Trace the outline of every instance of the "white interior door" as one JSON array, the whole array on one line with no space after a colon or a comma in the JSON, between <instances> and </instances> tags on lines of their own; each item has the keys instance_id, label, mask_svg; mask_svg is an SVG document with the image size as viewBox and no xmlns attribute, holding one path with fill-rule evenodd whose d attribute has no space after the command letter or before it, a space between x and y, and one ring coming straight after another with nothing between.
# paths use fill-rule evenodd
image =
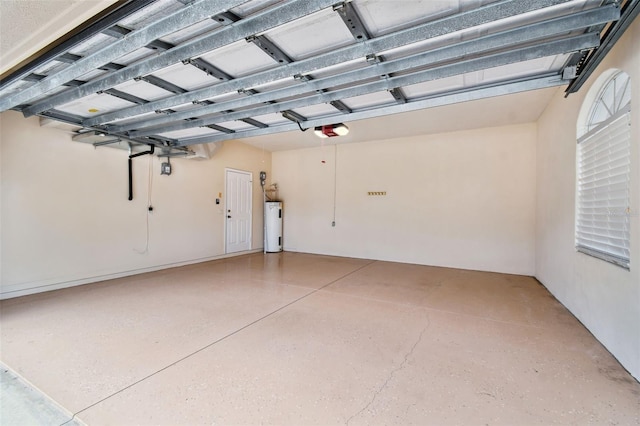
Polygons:
<instances>
[{"instance_id":1,"label":"white interior door","mask_svg":"<svg viewBox=\"0 0 640 426\"><path fill-rule=\"evenodd\" d=\"M226 204L225 208L226 212L226 253L232 253L251 249L252 209L252 173L226 169Z\"/></svg>"}]
</instances>

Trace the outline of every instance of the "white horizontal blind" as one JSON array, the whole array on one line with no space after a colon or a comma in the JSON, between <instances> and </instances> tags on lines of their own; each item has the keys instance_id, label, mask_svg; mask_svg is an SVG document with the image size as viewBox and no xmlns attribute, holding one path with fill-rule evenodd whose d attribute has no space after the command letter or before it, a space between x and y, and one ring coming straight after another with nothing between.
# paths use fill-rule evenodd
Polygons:
<instances>
[{"instance_id":1,"label":"white horizontal blind","mask_svg":"<svg viewBox=\"0 0 640 426\"><path fill-rule=\"evenodd\" d=\"M630 114L628 107L624 109L578 140L578 165L576 236L576 246L578 250L628 268L630 256L629 246L630 240L630 183L631 149Z\"/></svg>"}]
</instances>

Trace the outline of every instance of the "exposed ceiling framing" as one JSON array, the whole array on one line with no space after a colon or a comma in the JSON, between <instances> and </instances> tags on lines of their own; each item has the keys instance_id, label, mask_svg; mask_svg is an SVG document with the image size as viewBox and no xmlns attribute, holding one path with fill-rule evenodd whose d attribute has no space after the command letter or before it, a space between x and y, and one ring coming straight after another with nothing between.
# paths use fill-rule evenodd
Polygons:
<instances>
[{"instance_id":1,"label":"exposed ceiling framing","mask_svg":"<svg viewBox=\"0 0 640 426\"><path fill-rule=\"evenodd\" d=\"M158 0L141 2L129 1L22 68L3 78L0 84L0 111L15 109L27 116L39 115L80 127L78 139L101 145L124 142L162 146L165 156L191 145L298 130L537 89L568 85L568 93L575 91L638 14L640 0L448 0L444 1L396 0ZM96 142L93 135L106 135L105 140Z\"/></svg>"}]
</instances>

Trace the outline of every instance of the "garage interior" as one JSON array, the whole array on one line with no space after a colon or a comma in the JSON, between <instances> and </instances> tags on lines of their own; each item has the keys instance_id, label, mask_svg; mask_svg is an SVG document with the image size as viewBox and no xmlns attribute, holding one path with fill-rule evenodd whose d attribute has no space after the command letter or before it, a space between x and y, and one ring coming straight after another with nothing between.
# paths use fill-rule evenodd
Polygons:
<instances>
[{"instance_id":1,"label":"garage interior","mask_svg":"<svg viewBox=\"0 0 640 426\"><path fill-rule=\"evenodd\" d=\"M4 370L59 413L47 419L39 408L30 420L50 424L554 424L634 424L640 422L640 223L639 130L640 28L638 0L352 0L136 0L1 1L0 186L0 357ZM581 148L619 118L624 120L629 148L623 159L628 181L623 209L607 215L626 232L620 257L585 248L580 194ZM265 200L283 201L281 250L266 250ZM14 409L4 397L1 416ZM618 242L613 230L604 240Z\"/></svg>"}]
</instances>

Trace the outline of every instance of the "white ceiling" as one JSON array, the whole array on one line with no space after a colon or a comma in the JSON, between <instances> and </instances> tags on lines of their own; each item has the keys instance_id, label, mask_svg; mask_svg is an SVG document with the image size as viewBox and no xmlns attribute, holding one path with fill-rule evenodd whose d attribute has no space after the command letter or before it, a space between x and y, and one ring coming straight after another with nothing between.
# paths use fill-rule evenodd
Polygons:
<instances>
[{"instance_id":1,"label":"white ceiling","mask_svg":"<svg viewBox=\"0 0 640 426\"><path fill-rule=\"evenodd\" d=\"M265 150L274 151L316 147L333 143L340 144L362 142L449 132L499 126L536 122L556 92L564 89L560 88L550 88L450 105L391 115L348 123L349 134L341 138L321 139L315 136L311 130L304 132L297 131L253 137L243 140L243 142Z\"/></svg>"},{"instance_id":2,"label":"white ceiling","mask_svg":"<svg viewBox=\"0 0 640 426\"><path fill-rule=\"evenodd\" d=\"M535 122L559 88L549 88L539 90L368 119L347 123L352 131L345 137L323 140L316 138L311 131L304 132L298 131L273 134L244 139L243 142L271 151L318 146L322 143L352 143L504 125ZM0 0L0 64L3 72L109 5L117 0ZM408 95L415 96L462 87L480 82L489 82L502 76L490 74L491 69L407 87ZM295 60L314 54L313 45L309 45L310 40L283 32L287 25L268 34ZM242 56L242 61L220 63L218 67L233 75L241 75L270 65L261 54L246 55L235 48L227 53ZM92 95L76 102L79 111L66 111L86 116L87 104L104 112L112 108L117 109L124 101L104 95ZM390 22L377 22L367 14L371 10L388 5L392 1L360 0L360 4L368 5L369 9L363 8L365 18L372 23L369 29L375 35L396 18L400 21L401 10L394 8L384 14ZM335 21L335 41L328 41L337 47L346 44L350 35L333 12L325 11L312 18L324 24ZM392 100L388 93L381 92L343 100L345 104L354 109L367 107L381 101L376 96L384 96ZM200 73L194 68L186 68L179 64L178 69L192 72L195 77L182 80L182 87L192 91L212 78ZM527 75L535 69L530 63L520 63L505 68L511 76ZM443 13L434 6L481 4L482 0L433 1L433 15ZM567 57L560 56L542 59L548 61L536 65L542 71L559 67ZM138 95L134 89L147 89L147 83L130 81L117 87ZM140 91L139 96L152 100L163 95L161 90L151 86L158 94ZM271 114L273 119L255 117L267 124L284 121L281 115ZM225 65L237 63L254 68L248 70L224 69ZM314 21L308 19L300 29L303 33L313 32ZM167 67L166 77L162 71L154 73L169 81L178 74L169 72ZM190 132L207 134L216 132L205 128L194 128ZM239 122L219 123L233 130L238 123L243 128L247 126ZM257 50L256 46L242 42L241 48ZM217 51L218 58L234 45L230 45ZM262 59L265 63L249 64L251 58ZM585 0L576 0L575 4L583 8ZM296 110L314 117L314 111ZM417 0L406 4L425 4ZM325 103L306 108L325 107ZM216 65L214 58L203 57ZM326 49L327 40L322 40L322 47ZM106 99L106 105L96 104ZM320 19L325 13L328 19Z\"/></svg>"},{"instance_id":3,"label":"white ceiling","mask_svg":"<svg viewBox=\"0 0 640 426\"><path fill-rule=\"evenodd\" d=\"M118 0L0 0L0 74L4 74L9 69L51 43L117 1Z\"/></svg>"}]
</instances>

